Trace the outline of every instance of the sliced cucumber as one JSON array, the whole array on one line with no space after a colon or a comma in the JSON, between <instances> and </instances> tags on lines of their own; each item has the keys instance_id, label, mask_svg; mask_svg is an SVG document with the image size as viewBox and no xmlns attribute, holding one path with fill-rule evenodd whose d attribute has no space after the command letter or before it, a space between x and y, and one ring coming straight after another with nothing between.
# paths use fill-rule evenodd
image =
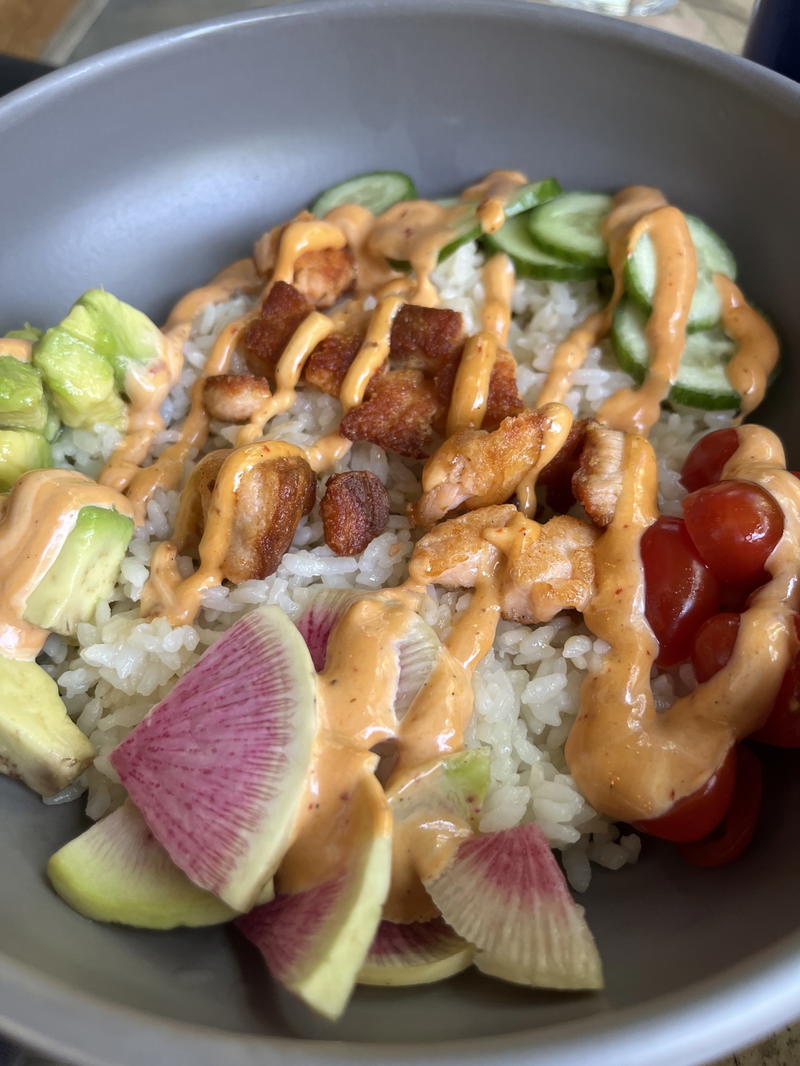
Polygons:
<instances>
[{"instance_id":1,"label":"sliced cucumber","mask_svg":"<svg viewBox=\"0 0 800 1066\"><path fill-rule=\"evenodd\" d=\"M402 172L390 171L375 171L354 176L330 187L323 191L311 205L312 214L323 216L333 209L346 204L356 204L365 208L377 215L382 213L399 201L415 199L417 195L415 186L411 178Z\"/></svg>"},{"instance_id":2,"label":"sliced cucumber","mask_svg":"<svg viewBox=\"0 0 800 1066\"><path fill-rule=\"evenodd\" d=\"M735 344L719 327L688 334L677 379L667 398L673 403L707 410L735 410L740 407L741 399L728 380L725 369L736 349ZM644 381L650 359L649 349L645 333L648 313L629 298L624 298L616 311L611 335L617 359L621 367L639 384Z\"/></svg>"},{"instance_id":3,"label":"sliced cucumber","mask_svg":"<svg viewBox=\"0 0 800 1066\"><path fill-rule=\"evenodd\" d=\"M561 186L555 178L548 178L537 182L529 183L519 188L506 202L504 213L507 219L518 216L535 206L546 202L561 193ZM482 228L477 219L477 210L479 205L475 203L465 215L464 221L454 229L457 236L443 248L439 255L439 263L447 258L465 243L478 239L482 233ZM443 206L452 207L461 202L458 198L435 201Z\"/></svg>"},{"instance_id":4,"label":"sliced cucumber","mask_svg":"<svg viewBox=\"0 0 800 1066\"><path fill-rule=\"evenodd\" d=\"M550 201L562 194L563 190L557 179L551 177L523 185L507 199L504 211L506 218L510 218Z\"/></svg>"},{"instance_id":5,"label":"sliced cucumber","mask_svg":"<svg viewBox=\"0 0 800 1066\"><path fill-rule=\"evenodd\" d=\"M719 323L721 310L720 300L712 275L718 272L736 278L736 263L728 247L710 227L694 216L686 215L687 225L695 247L697 256L697 283L690 311L687 328L691 331L710 329ZM655 289L657 269L654 247L650 235L644 234L627 260L625 271L626 288L643 308L650 310Z\"/></svg>"},{"instance_id":6,"label":"sliced cucumber","mask_svg":"<svg viewBox=\"0 0 800 1066\"><path fill-rule=\"evenodd\" d=\"M607 266L607 247L601 231L602 223L611 206L611 198L605 194L584 192L567 192L535 208L529 216L530 233L534 241L543 251L570 261L602 268Z\"/></svg>"},{"instance_id":7,"label":"sliced cucumber","mask_svg":"<svg viewBox=\"0 0 800 1066\"><path fill-rule=\"evenodd\" d=\"M503 252L512 258L517 275L549 280L596 280L604 272L594 265L571 262L543 251L535 244L530 234L527 214L521 214L507 220L503 226L496 234L487 235L483 238L485 246L493 252Z\"/></svg>"}]
</instances>

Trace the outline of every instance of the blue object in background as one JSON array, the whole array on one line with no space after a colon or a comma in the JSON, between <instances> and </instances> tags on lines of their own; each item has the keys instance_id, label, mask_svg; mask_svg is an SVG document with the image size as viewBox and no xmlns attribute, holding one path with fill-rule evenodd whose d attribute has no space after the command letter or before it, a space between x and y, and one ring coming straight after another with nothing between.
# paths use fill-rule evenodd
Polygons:
<instances>
[{"instance_id":1,"label":"blue object in background","mask_svg":"<svg viewBox=\"0 0 800 1066\"><path fill-rule=\"evenodd\" d=\"M758 0L751 22L743 53L747 58L800 82L800 0Z\"/></svg>"}]
</instances>

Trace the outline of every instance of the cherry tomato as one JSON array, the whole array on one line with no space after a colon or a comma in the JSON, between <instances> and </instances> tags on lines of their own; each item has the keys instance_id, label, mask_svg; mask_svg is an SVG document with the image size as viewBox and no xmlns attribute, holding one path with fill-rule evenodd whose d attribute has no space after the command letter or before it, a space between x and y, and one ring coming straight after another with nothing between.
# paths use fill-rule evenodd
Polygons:
<instances>
[{"instance_id":1,"label":"cherry tomato","mask_svg":"<svg viewBox=\"0 0 800 1066\"><path fill-rule=\"evenodd\" d=\"M661 517L646 530L641 541L641 556L645 574L646 608L647 618L659 643L658 665L665 667L675 665L688 657L697 628L720 608L720 583L701 560L681 518Z\"/></svg>"},{"instance_id":2,"label":"cherry tomato","mask_svg":"<svg viewBox=\"0 0 800 1066\"><path fill-rule=\"evenodd\" d=\"M681 482L689 493L720 480L725 466L738 447L738 435L735 429L729 428L711 432L698 440L689 453L682 469Z\"/></svg>"},{"instance_id":3,"label":"cherry tomato","mask_svg":"<svg viewBox=\"0 0 800 1066\"><path fill-rule=\"evenodd\" d=\"M800 652L798 652L784 677L770 715L762 728L752 735L752 739L775 746L789 748L800 747ZM796 635L800 641L800 615L795 614L794 618Z\"/></svg>"},{"instance_id":4,"label":"cherry tomato","mask_svg":"<svg viewBox=\"0 0 800 1066\"><path fill-rule=\"evenodd\" d=\"M678 850L685 860L695 866L711 868L725 865L738 857L750 843L754 835L760 812L762 797L762 774L760 762L756 755L746 747L740 747L738 753L736 779L732 802L724 819L706 838L697 841L681 844Z\"/></svg>"},{"instance_id":5,"label":"cherry tomato","mask_svg":"<svg viewBox=\"0 0 800 1066\"><path fill-rule=\"evenodd\" d=\"M657 818L633 823L634 828L654 836L677 843L692 842L706 837L724 818L732 800L737 775L737 749L733 746L719 770L709 778L705 785L689 796L679 801L665 814Z\"/></svg>"},{"instance_id":6,"label":"cherry tomato","mask_svg":"<svg viewBox=\"0 0 800 1066\"><path fill-rule=\"evenodd\" d=\"M732 654L738 633L740 621L739 613L724 612L715 615L704 622L696 634L692 651L691 658L697 680L701 683L708 680L727 664Z\"/></svg>"},{"instance_id":7,"label":"cherry tomato","mask_svg":"<svg viewBox=\"0 0 800 1066\"><path fill-rule=\"evenodd\" d=\"M743 481L722 481L698 490L684 498L683 507L687 530L702 560L723 583L750 584L753 589L769 579L763 566L783 533L784 519L779 506L772 496L758 485Z\"/></svg>"}]
</instances>

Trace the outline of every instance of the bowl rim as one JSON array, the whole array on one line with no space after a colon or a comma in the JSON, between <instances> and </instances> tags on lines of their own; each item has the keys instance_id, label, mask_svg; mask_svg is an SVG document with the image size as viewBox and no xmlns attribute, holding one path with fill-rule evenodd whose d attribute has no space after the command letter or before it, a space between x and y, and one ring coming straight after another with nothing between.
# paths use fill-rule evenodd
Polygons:
<instances>
[{"instance_id":1,"label":"bowl rim","mask_svg":"<svg viewBox=\"0 0 800 1066\"><path fill-rule=\"evenodd\" d=\"M648 1066L691 1066L724 1055L781 1027L800 1015L800 929L711 978L634 1006L598 1012L582 1019L507 1034L436 1043L377 1044L233 1033L163 1018L85 994L0 952L0 1028L7 1036L39 1051L90 1066L129 1066L148 1061L201 1066L255 1066L272 1062L295 1066L381 1061L394 1066L414 1066L421 1061L451 1066L494 1064L501 1066L609 1066L641 1066L641 1047L647 1046ZM707 71L713 62L715 79L738 86L774 109L800 119L800 85L745 59L647 27L583 11L520 0L427 0L304 0L209 19L123 44L56 71L0 100L0 129L29 119L54 96L68 93L72 85L83 84L164 53L192 46L192 41L258 24L323 17L327 19L438 12L476 19L514 18L532 25L574 29L601 45L604 40L621 40L654 57Z\"/></svg>"}]
</instances>

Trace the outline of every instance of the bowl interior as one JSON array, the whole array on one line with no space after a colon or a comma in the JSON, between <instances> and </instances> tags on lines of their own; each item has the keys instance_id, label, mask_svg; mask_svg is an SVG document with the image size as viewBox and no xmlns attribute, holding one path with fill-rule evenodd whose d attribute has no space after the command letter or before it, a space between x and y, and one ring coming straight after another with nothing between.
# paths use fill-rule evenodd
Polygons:
<instances>
[{"instance_id":1,"label":"bowl interior","mask_svg":"<svg viewBox=\"0 0 800 1066\"><path fill-rule=\"evenodd\" d=\"M25 320L45 324L59 318L80 291L101 285L159 318L179 295L246 250L262 229L301 207L322 187L357 171L390 167L413 173L423 194L446 194L496 166L520 167L536 178L556 174L566 187L600 189L635 183L659 184L678 205L704 217L731 242L746 290L773 316L785 341L785 367L763 415L800 459L800 431L789 399L797 388L800 311L796 285L797 180L800 173L800 94L742 63L606 20L516 3L373 4L341 0L336 4L271 11L123 49L26 91L0 107L3 165L0 332ZM68 910L47 888L42 873L48 854L80 829L76 808L47 809L15 783L0 779L1 926L5 956L102 1001L236 1034L269 1034L397 1043L508 1034L645 1003L742 962L795 930L800 867L797 826L781 812L798 809L800 782L787 756L772 758L764 832L750 854L733 869L699 874L682 866L669 849L649 844L640 865L616 873L598 872L584 901L605 961L608 989L597 997L536 994L468 974L434 987L399 991L359 990L345 1018L335 1027L313 1018L274 989L251 951L222 930L152 934L94 925ZM118 1061L137 1061L132 1047Z\"/></svg>"}]
</instances>

